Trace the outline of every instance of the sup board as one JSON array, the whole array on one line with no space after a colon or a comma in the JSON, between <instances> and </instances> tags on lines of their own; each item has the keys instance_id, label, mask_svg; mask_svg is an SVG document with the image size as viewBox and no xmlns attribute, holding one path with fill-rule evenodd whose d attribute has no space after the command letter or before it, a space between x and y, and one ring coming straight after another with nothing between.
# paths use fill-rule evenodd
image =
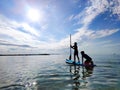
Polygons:
<instances>
[{"instance_id":1,"label":"sup board","mask_svg":"<svg viewBox=\"0 0 120 90\"><path fill-rule=\"evenodd\" d=\"M74 65L84 66L89 67L93 67L97 65L85 65L79 62L74 62L74 60L72 60L66 59L66 63Z\"/></svg>"}]
</instances>

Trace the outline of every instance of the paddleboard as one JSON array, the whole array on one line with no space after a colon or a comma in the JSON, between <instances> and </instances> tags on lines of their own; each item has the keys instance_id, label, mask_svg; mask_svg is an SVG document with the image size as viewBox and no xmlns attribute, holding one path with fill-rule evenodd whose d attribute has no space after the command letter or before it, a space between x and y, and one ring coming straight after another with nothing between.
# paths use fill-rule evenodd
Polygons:
<instances>
[{"instance_id":1,"label":"paddleboard","mask_svg":"<svg viewBox=\"0 0 120 90\"><path fill-rule=\"evenodd\" d=\"M74 62L74 60L72 60L66 59L66 63L74 65L84 66L89 67L97 66L95 65L88 65L90 66L86 65L85 65L79 62Z\"/></svg>"}]
</instances>

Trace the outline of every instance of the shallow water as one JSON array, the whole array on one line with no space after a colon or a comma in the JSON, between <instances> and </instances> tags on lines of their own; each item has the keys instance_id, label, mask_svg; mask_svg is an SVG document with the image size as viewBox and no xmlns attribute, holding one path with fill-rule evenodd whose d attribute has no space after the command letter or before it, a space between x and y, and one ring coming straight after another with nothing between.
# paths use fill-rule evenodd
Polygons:
<instances>
[{"instance_id":1,"label":"shallow water","mask_svg":"<svg viewBox=\"0 0 120 90\"><path fill-rule=\"evenodd\" d=\"M98 65L92 69L89 69L89 70L83 67L73 66L69 65L65 63L65 60L67 56L61 55L49 55L47 56L4 56L0 57L0 90L120 90L120 86L119 88L120 82L120 66L119 68L120 62L120 57L118 56L95 56L94 58L94 62Z\"/></svg>"}]
</instances>

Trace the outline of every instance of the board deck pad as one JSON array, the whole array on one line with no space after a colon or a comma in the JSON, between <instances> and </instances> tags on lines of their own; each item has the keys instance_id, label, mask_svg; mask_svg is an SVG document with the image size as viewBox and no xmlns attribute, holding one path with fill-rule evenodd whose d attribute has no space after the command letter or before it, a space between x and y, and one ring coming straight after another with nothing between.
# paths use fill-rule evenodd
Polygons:
<instances>
[{"instance_id":1,"label":"board deck pad","mask_svg":"<svg viewBox=\"0 0 120 90\"><path fill-rule=\"evenodd\" d=\"M74 65L85 66L87 66L79 62L74 62L74 60L72 60L66 59L66 63ZM97 66L95 65L88 65L91 66Z\"/></svg>"}]
</instances>

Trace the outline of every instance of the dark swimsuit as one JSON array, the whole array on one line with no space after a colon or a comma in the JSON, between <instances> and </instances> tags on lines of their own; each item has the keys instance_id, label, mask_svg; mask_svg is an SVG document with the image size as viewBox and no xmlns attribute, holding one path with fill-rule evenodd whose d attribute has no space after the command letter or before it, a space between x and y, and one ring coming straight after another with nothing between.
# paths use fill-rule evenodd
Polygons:
<instances>
[{"instance_id":1,"label":"dark swimsuit","mask_svg":"<svg viewBox=\"0 0 120 90\"><path fill-rule=\"evenodd\" d=\"M78 50L77 46L74 46L74 55L78 55Z\"/></svg>"}]
</instances>

